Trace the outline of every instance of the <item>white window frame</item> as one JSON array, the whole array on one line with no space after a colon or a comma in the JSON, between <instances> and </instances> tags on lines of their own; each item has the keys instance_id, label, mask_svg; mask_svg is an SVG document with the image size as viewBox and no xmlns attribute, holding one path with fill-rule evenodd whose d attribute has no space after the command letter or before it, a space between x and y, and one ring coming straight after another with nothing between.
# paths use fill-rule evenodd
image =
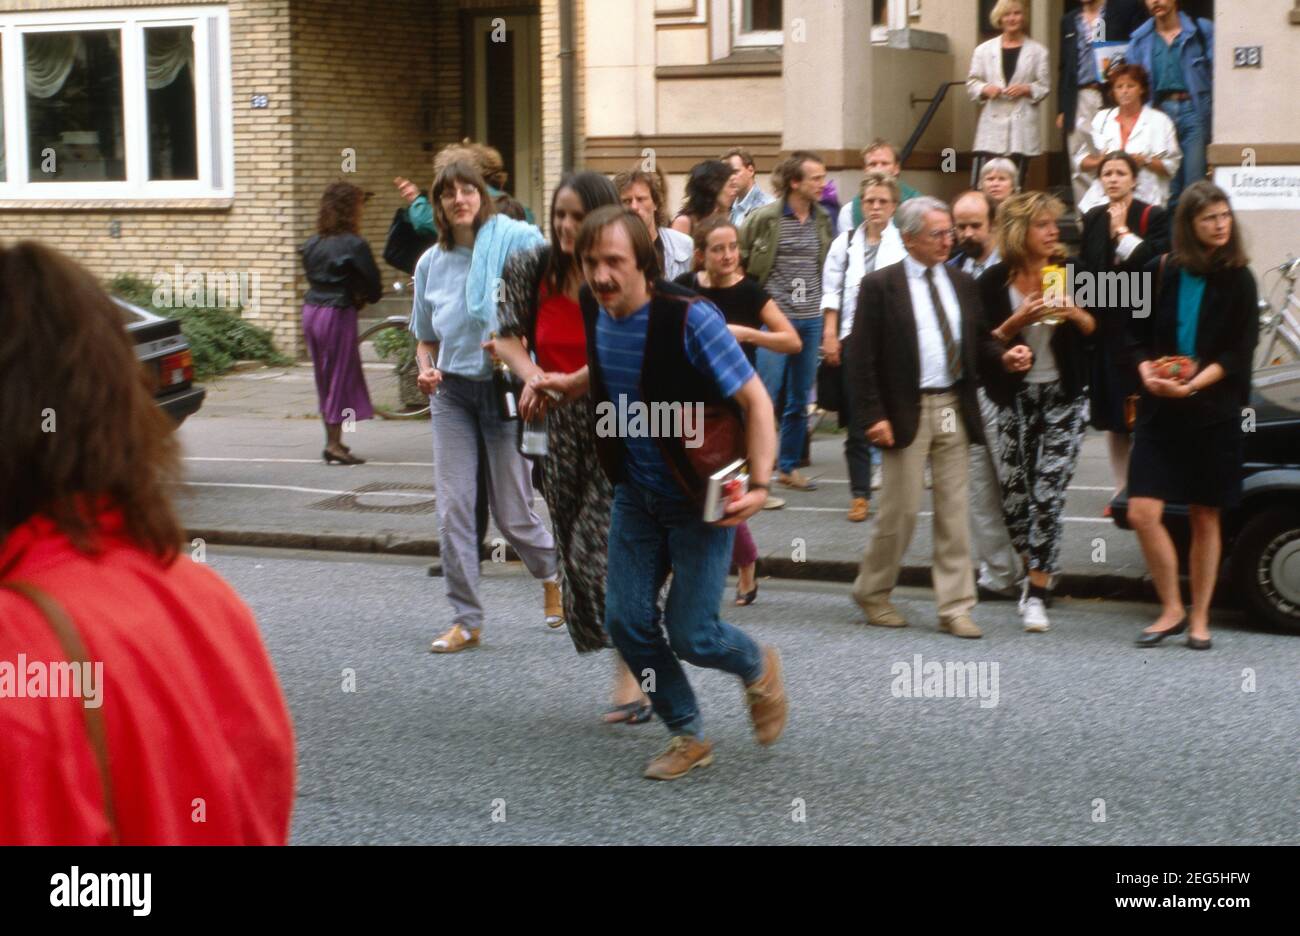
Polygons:
<instances>
[{"instance_id":1,"label":"white window frame","mask_svg":"<svg viewBox=\"0 0 1300 936\"><path fill-rule=\"evenodd\" d=\"M783 30L770 30L742 31L744 7L746 0L732 0L731 6L732 30L732 48L773 47L783 46L784 37Z\"/></svg>"},{"instance_id":2,"label":"white window frame","mask_svg":"<svg viewBox=\"0 0 1300 936\"><path fill-rule=\"evenodd\" d=\"M234 146L228 9L223 6L193 6L64 11L0 15L0 41L3 53L4 135L6 178L0 182L0 199L15 201L117 201L175 199L228 199L233 197ZM26 88L23 36L30 33L78 31L113 28L121 32L123 119L126 174L125 181L31 181L33 167L28 165ZM194 66L197 180L150 180L146 82L144 71L144 30L148 27L192 26L195 46Z\"/></svg>"}]
</instances>

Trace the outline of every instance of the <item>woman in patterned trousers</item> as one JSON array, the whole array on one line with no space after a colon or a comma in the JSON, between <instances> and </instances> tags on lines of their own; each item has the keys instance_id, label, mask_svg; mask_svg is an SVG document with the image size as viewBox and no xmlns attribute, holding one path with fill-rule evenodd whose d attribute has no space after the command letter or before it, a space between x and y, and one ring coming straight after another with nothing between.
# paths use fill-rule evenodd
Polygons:
<instances>
[{"instance_id":1,"label":"woman in patterned trousers","mask_svg":"<svg viewBox=\"0 0 1300 936\"><path fill-rule=\"evenodd\" d=\"M1075 305L1065 283L1045 289L1042 270L1061 254L1057 219L1065 209L1057 199L1039 191L1010 196L1000 207L997 218L1001 262L985 271L979 281L987 327L1004 346L1022 348L1014 372L994 368L983 375L988 395L999 407L998 426L1004 517L1011 539L1029 571L1022 590L1020 607L1025 631L1042 632L1049 628L1046 606L1051 576L1058 571L1063 508L1088 421L1088 400L1086 395L1087 345L1097 325L1091 314Z\"/></svg>"},{"instance_id":2,"label":"woman in patterned trousers","mask_svg":"<svg viewBox=\"0 0 1300 936\"><path fill-rule=\"evenodd\" d=\"M521 417L532 419L545 412L548 452L542 463L542 492L551 516L559 562L566 626L579 654L609 646L604 628L607 543L613 491L595 456L594 424L586 404L553 407L531 384L545 373L571 374L587 369L586 338L577 296L582 282L581 268L574 255L577 233L586 214L604 205L619 205L618 192L607 178L597 172L584 172L564 177L552 196L549 244L510 257L503 271L503 291L498 313L500 336L491 344L495 352L526 384L520 400ZM651 704L621 658L617 656L612 704L604 720L637 724L651 718Z\"/></svg>"}]
</instances>

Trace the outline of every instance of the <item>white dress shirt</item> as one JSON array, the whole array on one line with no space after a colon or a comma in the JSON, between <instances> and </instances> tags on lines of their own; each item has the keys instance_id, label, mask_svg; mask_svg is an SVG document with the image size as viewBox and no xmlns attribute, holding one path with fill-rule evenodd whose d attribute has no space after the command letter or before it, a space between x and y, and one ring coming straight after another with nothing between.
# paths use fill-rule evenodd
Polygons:
<instances>
[{"instance_id":1,"label":"white dress shirt","mask_svg":"<svg viewBox=\"0 0 1300 936\"><path fill-rule=\"evenodd\" d=\"M906 272L917 332L920 363L920 389L941 389L955 384L949 365L943 335L938 324L925 275L926 268L909 253L902 261ZM962 334L960 305L943 262L931 267L932 277L960 355Z\"/></svg>"}]
</instances>

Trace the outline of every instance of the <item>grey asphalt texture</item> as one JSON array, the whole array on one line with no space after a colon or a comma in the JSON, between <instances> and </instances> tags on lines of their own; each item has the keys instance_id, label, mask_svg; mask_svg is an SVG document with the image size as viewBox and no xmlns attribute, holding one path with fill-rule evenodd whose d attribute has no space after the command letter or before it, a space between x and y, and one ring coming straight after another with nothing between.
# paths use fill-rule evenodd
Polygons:
<instances>
[{"instance_id":1,"label":"grey asphalt texture","mask_svg":"<svg viewBox=\"0 0 1300 936\"><path fill-rule=\"evenodd\" d=\"M255 609L293 714L298 742L298 789L293 843L996 844L1295 844L1298 837L1296 771L1300 640L1253 628L1231 613L1215 614L1213 651L1197 653L1173 642L1150 651L1133 648L1132 637L1152 619L1150 606L1058 599L1048 635L1024 634L1013 602L982 603L975 614L985 639L960 640L937 631L928 591L901 589L895 602L913 624L901 631L865 627L844 586L763 581L756 605L723 613L783 655L792 712L784 738L766 750L754 744L736 679L688 667L717 756L714 765L667 784L641 779L642 767L667 741L662 723L606 726L600 722L615 665L612 651L578 657L566 635L542 625L541 588L515 564L486 564L482 595L489 612L483 647L447 657L427 653L429 641L449 625L442 583L418 559L212 547L207 559ZM894 666L911 664L916 653L925 661L998 664L998 705L984 708L976 698L896 698ZM356 692L343 692L345 668L355 671Z\"/></svg>"}]
</instances>

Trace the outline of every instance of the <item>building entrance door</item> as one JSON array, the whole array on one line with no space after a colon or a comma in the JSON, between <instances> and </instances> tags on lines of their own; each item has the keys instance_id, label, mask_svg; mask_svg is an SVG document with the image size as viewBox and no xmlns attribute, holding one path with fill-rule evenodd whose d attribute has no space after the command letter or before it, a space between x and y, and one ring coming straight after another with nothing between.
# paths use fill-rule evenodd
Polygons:
<instances>
[{"instance_id":1,"label":"building entrance door","mask_svg":"<svg viewBox=\"0 0 1300 936\"><path fill-rule=\"evenodd\" d=\"M537 13L474 16L470 22L469 48L472 80L471 92L470 131L473 139L491 144L501 152L509 176L508 189L517 200L532 210L537 219L543 219L542 186L540 35Z\"/></svg>"}]
</instances>

